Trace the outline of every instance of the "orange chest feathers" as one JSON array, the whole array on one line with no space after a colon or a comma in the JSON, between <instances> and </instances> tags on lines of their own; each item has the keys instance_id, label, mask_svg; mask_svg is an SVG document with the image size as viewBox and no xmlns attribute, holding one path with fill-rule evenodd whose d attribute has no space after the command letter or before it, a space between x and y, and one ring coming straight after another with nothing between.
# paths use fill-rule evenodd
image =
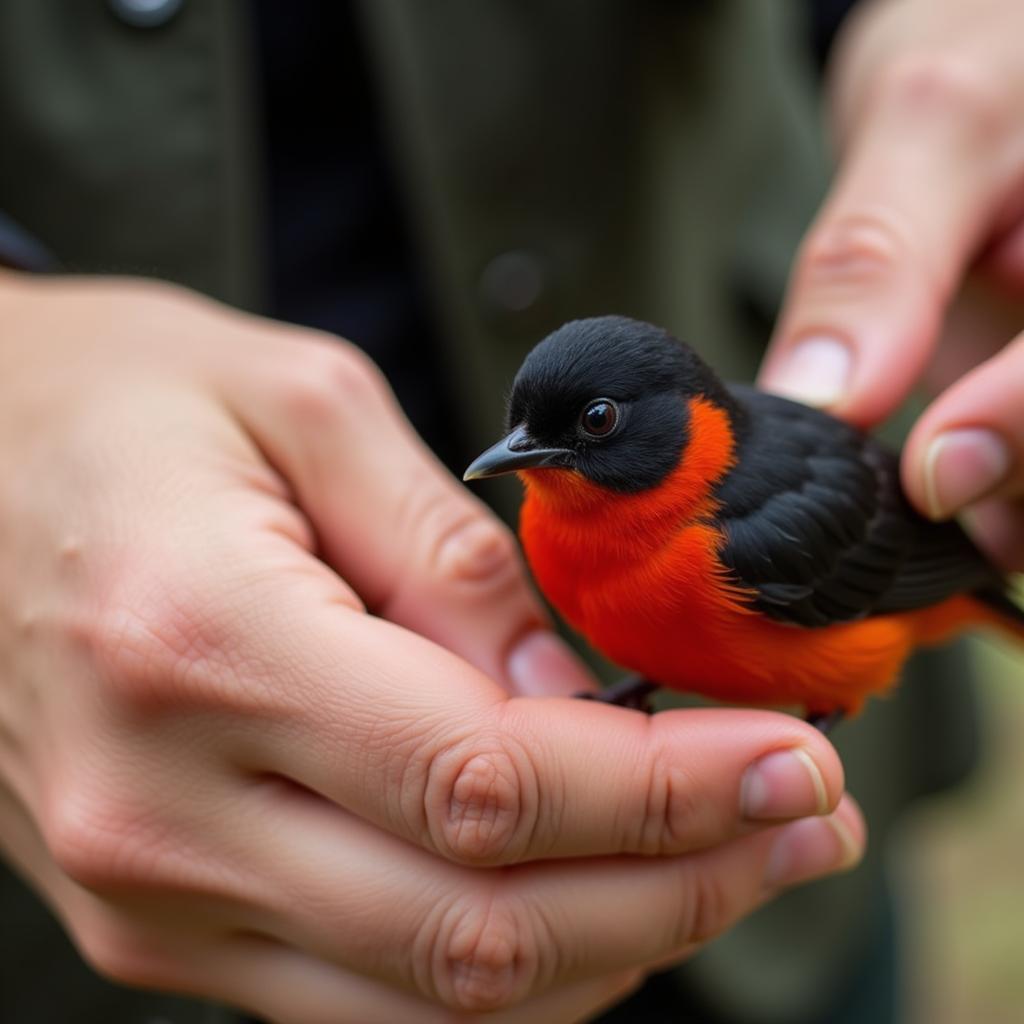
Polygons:
<instances>
[{"instance_id":1,"label":"orange chest feathers","mask_svg":"<svg viewBox=\"0 0 1024 1024\"><path fill-rule=\"evenodd\" d=\"M690 436L680 463L657 488L635 494L618 494L596 486L577 473L541 471L523 472L527 490L520 521L520 535L532 570L543 592L569 623L582 632L602 652L628 667L641 668L656 646L664 657L678 657L680 650L701 639L710 624L744 613L741 594L729 582L717 556L723 537L714 522L713 486L733 465L734 445L726 413L699 398L690 404Z\"/></svg>"},{"instance_id":2,"label":"orange chest feathers","mask_svg":"<svg viewBox=\"0 0 1024 1024\"><path fill-rule=\"evenodd\" d=\"M713 488L733 464L734 446L726 414L709 404L695 399L690 408L690 438L678 466L656 489L636 494L617 494L598 487L576 473L540 470L523 472L527 489L519 525L525 553L539 586L561 615L606 657L665 686L702 693L725 701L779 705L795 703L823 712L839 708L855 713L867 693L883 690L893 682L903 660L920 637L923 620L913 614L881 616L812 629L778 623L759 614L750 604L751 595L723 567L717 555L725 539L716 521Z\"/></svg>"}]
</instances>

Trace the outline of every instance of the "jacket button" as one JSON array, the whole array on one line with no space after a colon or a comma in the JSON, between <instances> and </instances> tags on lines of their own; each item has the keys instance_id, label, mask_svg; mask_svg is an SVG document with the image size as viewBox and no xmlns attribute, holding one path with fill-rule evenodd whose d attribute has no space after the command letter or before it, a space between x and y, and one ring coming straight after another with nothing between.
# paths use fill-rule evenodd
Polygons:
<instances>
[{"instance_id":1,"label":"jacket button","mask_svg":"<svg viewBox=\"0 0 1024 1024\"><path fill-rule=\"evenodd\" d=\"M544 265L538 254L529 250L514 250L497 255L484 267L479 280L480 295L486 305L496 311L503 313L522 313L535 306L542 296L547 282Z\"/></svg>"},{"instance_id":2,"label":"jacket button","mask_svg":"<svg viewBox=\"0 0 1024 1024\"><path fill-rule=\"evenodd\" d=\"M108 0L109 7L118 19L130 26L141 28L155 28L164 25L174 17L183 5L183 0Z\"/></svg>"}]
</instances>

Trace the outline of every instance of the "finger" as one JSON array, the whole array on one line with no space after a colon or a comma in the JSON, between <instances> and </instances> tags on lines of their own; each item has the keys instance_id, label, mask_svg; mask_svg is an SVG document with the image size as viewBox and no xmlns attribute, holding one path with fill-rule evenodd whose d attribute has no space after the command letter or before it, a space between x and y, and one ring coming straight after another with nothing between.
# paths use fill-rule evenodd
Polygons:
<instances>
[{"instance_id":1,"label":"finger","mask_svg":"<svg viewBox=\"0 0 1024 1024\"><path fill-rule=\"evenodd\" d=\"M932 403L913 428L903 454L903 478L906 492L917 507L933 519L944 519L985 498L1015 499L1024 496L1024 405L1021 401L1021 382L1024 378L1024 334L1006 348L953 384Z\"/></svg>"},{"instance_id":2,"label":"finger","mask_svg":"<svg viewBox=\"0 0 1024 1024\"><path fill-rule=\"evenodd\" d=\"M279 349L243 381L231 385L237 411L278 470L288 479L316 529L325 559L353 586L376 613L432 639L465 658L502 684L521 692L570 694L595 685L568 648L547 629L547 615L526 580L515 540L508 529L441 466L413 432L376 368L350 345L296 338L293 362L282 370Z\"/></svg>"},{"instance_id":3,"label":"finger","mask_svg":"<svg viewBox=\"0 0 1024 1024\"><path fill-rule=\"evenodd\" d=\"M997 284L1016 297L1019 297L1024 281L1024 219L1016 219L1013 225L985 255L982 266L986 274L990 275Z\"/></svg>"},{"instance_id":4,"label":"finger","mask_svg":"<svg viewBox=\"0 0 1024 1024\"><path fill-rule=\"evenodd\" d=\"M844 785L837 753L819 732L794 718L773 713L724 709L665 713L653 719L584 701L507 699L496 686L452 654L395 625L318 599L306 585L290 593L280 579L261 604L276 633L250 630L218 655L261 676L247 681L246 691L268 693L270 704L235 742L235 756L255 774L275 773L294 780L366 819L455 860L485 864L624 851L666 854L708 845L765 821L823 813L835 806ZM196 685L203 686L201 671L192 670Z\"/></svg>"},{"instance_id":5,"label":"finger","mask_svg":"<svg viewBox=\"0 0 1024 1024\"><path fill-rule=\"evenodd\" d=\"M963 519L976 544L984 550L994 563L1011 572L1024 572L1024 499L1010 500L993 499L972 505L965 511Z\"/></svg>"},{"instance_id":6,"label":"finger","mask_svg":"<svg viewBox=\"0 0 1024 1024\"><path fill-rule=\"evenodd\" d=\"M947 65L906 63L882 75L848 142L837 181L799 254L780 324L760 379L764 387L828 409L863 426L882 420L904 398L925 365L936 340L944 308L1011 188L1010 168L998 149L1002 139L1000 120L986 91Z\"/></svg>"},{"instance_id":7,"label":"finger","mask_svg":"<svg viewBox=\"0 0 1024 1024\"><path fill-rule=\"evenodd\" d=\"M436 1004L311 956L296 948L256 935L238 937L227 948L197 967L199 994L232 1004L277 1024L443 1024L452 1024L452 1012ZM637 972L627 973L566 986L506 1011L488 1015L488 1024L569 1024L587 1019L595 1012L620 1000L638 983Z\"/></svg>"},{"instance_id":8,"label":"finger","mask_svg":"<svg viewBox=\"0 0 1024 1024\"><path fill-rule=\"evenodd\" d=\"M713 937L779 889L854 863L863 845L863 826L857 810L848 800L830 817L807 819L687 857L657 859L613 858L530 865L504 872L472 871L434 859L353 819L341 820L329 805L296 802L289 813L274 809L285 828L276 829L260 852L267 901L278 909L260 928L327 961L339 962L464 1012L491 1012L570 983L638 967ZM301 847L303 871L294 854Z\"/></svg>"},{"instance_id":9,"label":"finger","mask_svg":"<svg viewBox=\"0 0 1024 1024\"><path fill-rule=\"evenodd\" d=\"M270 937L245 932L204 956L188 963L176 990L229 1004L274 1024L392 1024L399 1020L411 1024L450 1024L451 1014L437 1005L313 956Z\"/></svg>"},{"instance_id":10,"label":"finger","mask_svg":"<svg viewBox=\"0 0 1024 1024\"><path fill-rule=\"evenodd\" d=\"M921 391L932 399L984 361L998 354L1024 326L1024 294L1015 297L993 283L989 276L972 272L947 310L938 346L920 379Z\"/></svg>"},{"instance_id":11,"label":"finger","mask_svg":"<svg viewBox=\"0 0 1024 1024\"><path fill-rule=\"evenodd\" d=\"M108 704L118 719L168 723L168 757L178 757L185 737L195 752L255 776L271 774L294 780L365 819L454 860L483 864L608 852L674 852L716 842L763 821L821 813L833 807L843 787L838 755L818 731L793 718L773 713L724 709L645 716L584 701L510 699L494 682L457 656L416 634L357 609L337 576L277 531L233 534L236 517L226 514L201 521L210 534L199 547L188 539L192 521L161 537L160 579L125 566L91 645ZM792 755L753 767L769 755L787 751ZM213 529L211 519L231 527Z\"/></svg>"}]
</instances>

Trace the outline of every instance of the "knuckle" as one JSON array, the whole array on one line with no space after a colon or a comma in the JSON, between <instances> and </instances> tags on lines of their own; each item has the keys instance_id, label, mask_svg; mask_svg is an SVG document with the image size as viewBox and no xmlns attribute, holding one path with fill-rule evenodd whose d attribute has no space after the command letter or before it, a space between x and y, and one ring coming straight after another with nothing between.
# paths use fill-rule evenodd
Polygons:
<instances>
[{"instance_id":1,"label":"knuckle","mask_svg":"<svg viewBox=\"0 0 1024 1024\"><path fill-rule=\"evenodd\" d=\"M380 372L372 361L356 347L339 339L310 341L304 338L299 344L299 358L290 352L286 366L274 366L277 377L275 383L286 413L292 421L312 427L321 427L335 424L346 414L356 414L366 407L369 398L378 396L385 387Z\"/></svg>"},{"instance_id":2,"label":"knuckle","mask_svg":"<svg viewBox=\"0 0 1024 1024\"><path fill-rule=\"evenodd\" d=\"M119 984L142 988L174 986L177 979L171 960L156 944L135 925L113 912L103 911L90 914L87 919L71 922L76 945L86 962L100 975Z\"/></svg>"},{"instance_id":3,"label":"knuckle","mask_svg":"<svg viewBox=\"0 0 1024 1024\"><path fill-rule=\"evenodd\" d=\"M463 491L422 466L414 484L409 486L395 515L394 528L396 535L407 539L401 562L407 569L395 575L390 600L392 605L422 605L426 595L472 607L491 607L522 603L528 592L517 544L511 531Z\"/></svg>"},{"instance_id":4,"label":"knuckle","mask_svg":"<svg viewBox=\"0 0 1024 1024\"><path fill-rule=\"evenodd\" d=\"M536 777L522 751L515 750L506 738L486 743L475 742L472 749L456 749L437 755L428 769L425 802L426 821L434 846L448 859L461 863L479 866L510 862L522 856L528 846L537 818Z\"/></svg>"},{"instance_id":5,"label":"knuckle","mask_svg":"<svg viewBox=\"0 0 1024 1024\"><path fill-rule=\"evenodd\" d=\"M236 575L210 578L209 569L180 565L155 577L151 568L124 572L99 607L77 625L74 638L88 650L102 696L115 706L137 714L159 714L171 710L225 708L239 712L258 706L268 695L257 665L239 665L241 655L238 626L243 585L248 585Z\"/></svg>"},{"instance_id":6,"label":"knuckle","mask_svg":"<svg viewBox=\"0 0 1024 1024\"><path fill-rule=\"evenodd\" d=\"M145 600L133 605L118 603L105 610L92 625L89 641L99 676L106 693L118 702L137 711L159 711L169 700L181 701L182 683L191 680L203 659L202 650L210 644L211 620L194 602L173 593L172 588L160 587L158 592L151 592Z\"/></svg>"},{"instance_id":7,"label":"knuckle","mask_svg":"<svg viewBox=\"0 0 1024 1024\"><path fill-rule=\"evenodd\" d=\"M673 948L679 948L694 943L706 943L725 931L734 916L734 896L728 882L721 874L706 867L693 866L688 869L688 883L683 890L687 895L685 913L679 915L679 928L673 939Z\"/></svg>"},{"instance_id":8,"label":"knuckle","mask_svg":"<svg viewBox=\"0 0 1024 1024\"><path fill-rule=\"evenodd\" d=\"M693 847L709 829L707 801L702 800L694 780L684 771L664 755L655 754L650 763L645 784L646 800L633 843L636 852L651 855L679 852Z\"/></svg>"},{"instance_id":9,"label":"knuckle","mask_svg":"<svg viewBox=\"0 0 1024 1024\"><path fill-rule=\"evenodd\" d=\"M489 590L500 590L520 577L520 562L517 545L511 532L504 524L492 517L474 512L467 517L461 509L454 509L449 513L450 521L437 524L436 540L430 559L439 579L445 583L460 584L464 583Z\"/></svg>"},{"instance_id":10,"label":"knuckle","mask_svg":"<svg viewBox=\"0 0 1024 1024\"><path fill-rule=\"evenodd\" d=\"M985 68L954 53L922 52L903 54L889 62L878 75L875 98L880 102L890 103L918 124L927 119L955 124L958 129L967 130L974 136L1000 130L1006 125L1009 107L1005 100L1006 90Z\"/></svg>"},{"instance_id":11,"label":"knuckle","mask_svg":"<svg viewBox=\"0 0 1024 1024\"><path fill-rule=\"evenodd\" d=\"M460 1013L488 1013L510 1008L523 999L534 988L538 963L538 945L527 923L524 910L493 887L487 891L456 903L442 916L431 945L431 989L443 1004Z\"/></svg>"},{"instance_id":12,"label":"knuckle","mask_svg":"<svg viewBox=\"0 0 1024 1024\"><path fill-rule=\"evenodd\" d=\"M184 830L155 803L153 794L166 792L162 777L152 767L133 766L129 774L117 774L104 765L71 784L65 782L44 805L39 827L55 867L80 887L96 895L120 900L126 896L184 894L237 895L234 879L211 862L194 857L196 837Z\"/></svg>"},{"instance_id":13,"label":"knuckle","mask_svg":"<svg viewBox=\"0 0 1024 1024\"><path fill-rule=\"evenodd\" d=\"M801 275L809 285L839 281L857 286L874 284L893 272L907 253L908 246L902 232L892 220L880 212L864 212L846 215L828 221L812 233L805 245L801 261Z\"/></svg>"},{"instance_id":14,"label":"knuckle","mask_svg":"<svg viewBox=\"0 0 1024 1024\"><path fill-rule=\"evenodd\" d=\"M120 802L110 796L91 792L80 786L66 786L60 796L46 811L42 825L43 835L55 863L61 871L79 885L93 892L109 891L124 885L130 878L129 862L133 861L137 843L133 821Z\"/></svg>"}]
</instances>

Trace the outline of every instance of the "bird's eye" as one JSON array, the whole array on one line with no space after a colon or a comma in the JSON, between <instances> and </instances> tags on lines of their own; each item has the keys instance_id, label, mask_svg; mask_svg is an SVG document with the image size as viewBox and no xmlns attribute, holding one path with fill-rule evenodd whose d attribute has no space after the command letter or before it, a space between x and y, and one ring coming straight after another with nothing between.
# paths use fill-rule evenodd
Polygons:
<instances>
[{"instance_id":1,"label":"bird's eye","mask_svg":"<svg viewBox=\"0 0 1024 1024\"><path fill-rule=\"evenodd\" d=\"M580 424L585 434L592 437L598 438L607 437L615 428L619 419L618 409L614 402L608 399L598 399L589 403L581 413Z\"/></svg>"}]
</instances>

